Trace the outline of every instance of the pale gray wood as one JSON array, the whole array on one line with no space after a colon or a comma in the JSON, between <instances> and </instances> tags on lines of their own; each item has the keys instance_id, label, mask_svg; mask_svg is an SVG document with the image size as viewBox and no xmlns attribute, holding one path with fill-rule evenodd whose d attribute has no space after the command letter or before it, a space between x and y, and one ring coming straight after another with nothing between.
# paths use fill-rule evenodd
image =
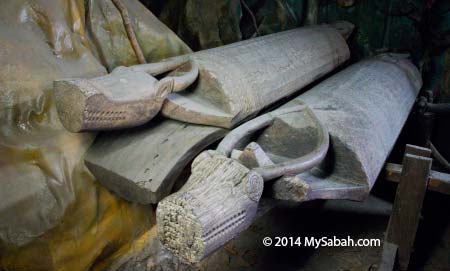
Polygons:
<instances>
[{"instance_id":1,"label":"pale gray wood","mask_svg":"<svg viewBox=\"0 0 450 271\"><path fill-rule=\"evenodd\" d=\"M185 185L177 192L168 196L158 204L157 213L158 236L166 248L185 261L193 263L199 261L223 245L249 226L255 217L259 200L263 190L263 178L255 172L250 170L235 160L214 151L205 151L194 160L192 166L192 173Z\"/></svg>"},{"instance_id":2,"label":"pale gray wood","mask_svg":"<svg viewBox=\"0 0 450 271\"><path fill-rule=\"evenodd\" d=\"M88 151L85 158L86 165L101 183L124 199L144 204L156 203L169 194L177 177L195 156L209 145L224 136L225 130L220 128L187 124L172 120L163 120L145 126L123 131L101 133Z\"/></svg>"},{"instance_id":3,"label":"pale gray wood","mask_svg":"<svg viewBox=\"0 0 450 271\"><path fill-rule=\"evenodd\" d=\"M338 182L349 186L349 193L345 195L342 190L324 194L329 198L334 195L336 199L349 199L360 200L367 196L393 147L414 103L416 97L422 85L421 75L417 69L409 60L397 55L382 55L353 65L328 79L286 104L281 108L303 104L310 106L321 122L326 124L330 133L331 147L326 159L318 168L296 175L299 179L308 184L317 183L330 183L330 190ZM282 199L300 200L309 198L318 194L313 190L298 189L298 191L309 191L312 195L295 197L292 193L283 195L284 191L288 191L293 182L285 180L278 180L273 187L275 197ZM270 146L276 146L274 142L279 143L281 138L263 134L265 142L257 141L264 150L271 152ZM355 193L355 188L362 193Z\"/></svg>"},{"instance_id":4,"label":"pale gray wood","mask_svg":"<svg viewBox=\"0 0 450 271\"><path fill-rule=\"evenodd\" d=\"M110 74L90 79L62 79L54 81L54 92L55 102L60 119L65 128L73 132L100 130L108 130L138 126L152 119L160 110L168 94L174 91L182 91L196 80L198 73L198 68L194 62L190 62L188 57L184 56L166 60L159 63L145 64L128 67L117 67ZM162 73L177 69L162 80L158 80L152 76Z\"/></svg>"},{"instance_id":5,"label":"pale gray wood","mask_svg":"<svg viewBox=\"0 0 450 271\"><path fill-rule=\"evenodd\" d=\"M256 113L264 106L288 94L320 76L348 58L348 49L344 40L335 29L325 26L288 32L262 40L257 39L214 49L210 56L217 59L209 63L221 71L220 65L229 62L228 68L237 69L233 72L224 66L222 79L230 83L225 92L217 92L214 85L206 85L209 93L201 93L198 87L204 85L207 80L216 80L216 75L202 73L200 68L200 78L194 90L187 90L184 96L178 95L184 99L181 104L189 107L189 112L184 112L182 107L175 107L168 111L174 114L185 114L186 121L190 122L202 114L204 108L209 108L212 115L220 119L225 115L229 115L231 120L238 122L243 118ZM152 161L152 151L160 146L153 139L155 131L141 132L138 136L133 133L126 137L115 133L99 137L89 152L86 160L94 175L98 178L109 188L127 199L142 202L151 202L158 201L160 197L147 196L147 201L143 196L135 196L146 192L140 188L146 183L136 177L145 161ZM181 157L173 154L173 166L168 166L167 171L160 177L151 178L158 188L170 174L169 170L179 171L181 167L177 164ZM283 37L291 42L295 47L285 51L281 46L276 51L293 57L287 58L276 58L273 46L279 44L279 37ZM167 132L163 136L180 138L180 145L187 144L179 148L199 148L194 146L203 140L200 136L195 143L183 143L182 138L188 135L182 131L178 131L173 134ZM217 103L222 104L230 103L234 108L251 106L250 111L241 108L239 118L235 115L220 111ZM249 66L260 65L259 70L264 73L241 74L242 69L247 69L249 65L236 65L237 61L243 61L243 57L253 64ZM243 81L242 76L250 76L254 85L250 93L246 86L242 85L238 89L234 89L233 82ZM254 107L239 98L243 95L252 96L266 101ZM196 53L190 56L192 62L201 66L204 53ZM218 93L220 97L211 103L198 103L195 99L209 99ZM151 172L160 167L166 167L156 163L150 167L145 165ZM231 58L223 57L229 51L236 55ZM123 162L122 157L132 161L133 166ZM140 67L149 67L147 64L133 67L136 73ZM291 66L288 70L282 69L285 65ZM305 46L309 46L307 50L298 50ZM267 70L267 66L271 67L273 74ZM291 65L295 60L302 62ZM149 191L155 194L156 188ZM310 51L310 47L319 49ZM321 45L311 46L316 42ZM258 81L256 77L265 79ZM270 77L272 81L264 81ZM132 148L135 144L140 148ZM210 55L206 50L204 55ZM256 54L251 52L261 50ZM301 47L296 47L298 42ZM260 59L259 65L256 58ZM227 97L225 102L222 97ZM281 82L283 86L277 86ZM234 74L239 77L230 76ZM147 144L138 143L142 141ZM308 38L303 39L303 35Z\"/></svg>"},{"instance_id":6,"label":"pale gray wood","mask_svg":"<svg viewBox=\"0 0 450 271\"><path fill-rule=\"evenodd\" d=\"M361 200L364 200L367 195L367 187L361 184L351 183L344 180L313 178L304 179L297 176L289 177L291 176L285 176L275 181L270 188L270 194L274 199L297 202L304 202L319 199Z\"/></svg>"},{"instance_id":7,"label":"pale gray wood","mask_svg":"<svg viewBox=\"0 0 450 271\"><path fill-rule=\"evenodd\" d=\"M279 167L283 174L289 175L275 181L272 187L272 195L277 198L286 200L303 201L315 199L340 199L363 200L368 194L399 134L421 85L421 79L418 71L409 61L395 57L382 56L371 60L361 62L339 73L278 109L242 124L227 135L218 146L217 151L225 157L234 152L233 156L238 158L245 154L245 149L239 153L239 147L247 140L254 140L274 164L275 167L303 158L321 148L325 134L320 127L320 122L326 124L331 134L331 147L324 160L317 159L308 167L298 167L306 171L302 173L292 172L290 167ZM163 243L176 254L190 262L195 262L208 255L208 245L197 236L201 236L209 226L221 221L225 214L232 213L241 206L241 201L227 192L231 185L222 186L231 182L238 184L242 182L242 176L233 176L237 160L223 158L220 163L217 159L204 174L193 173L192 180L206 178L208 182L198 182L196 186L186 185L183 189L184 195L189 195L186 199L181 194L162 200L158 209L158 222L165 226L159 228ZM224 232L219 242L214 243L214 248L234 237L238 232L237 231ZM234 204L220 204L222 195L233 200ZM242 186L232 185L233 193L242 194ZM197 160L208 160L205 152L194 161L193 169ZM200 193L203 195L192 200L190 195ZM311 106L313 111L305 110L306 105ZM265 167L258 167L250 169L258 174L257 169ZM281 176L259 174L264 180L266 176ZM255 159L247 164L257 164ZM323 150L318 157L324 158ZM293 108L302 108L303 110L290 110ZM255 132L264 128L259 135ZM185 232L187 228L196 230ZM195 247L191 246L196 239ZM197 215L197 209L201 216Z\"/></svg>"},{"instance_id":8,"label":"pale gray wood","mask_svg":"<svg viewBox=\"0 0 450 271\"><path fill-rule=\"evenodd\" d=\"M239 152L241 152L236 155L236 160L237 160L242 164L248 168L255 168L265 166L270 166L274 165L274 163L259 145L259 144L255 142L250 142L252 143L248 144L246 148L242 151L234 150ZM233 153L231 157L233 158Z\"/></svg>"},{"instance_id":9,"label":"pale gray wood","mask_svg":"<svg viewBox=\"0 0 450 271\"><path fill-rule=\"evenodd\" d=\"M327 25L304 27L235 43L225 46L194 53L190 56L199 65L200 73L198 82L190 91L170 94L167 101L162 109L162 113L167 117L187 122L231 128L254 115L267 106L299 90L332 70L347 60L350 56L349 50L343 35L352 29L347 25L341 24L338 30Z\"/></svg>"},{"instance_id":10,"label":"pale gray wood","mask_svg":"<svg viewBox=\"0 0 450 271\"><path fill-rule=\"evenodd\" d=\"M164 245L176 255L189 262L194 263L199 261L246 229L253 219L260 199L265 181L287 174L296 174L309 169L319 164L324 157L328 148L328 132L314 117L311 111L304 106L296 106L268 113L243 124L228 134L219 145L216 151L204 151L192 162L192 174L187 182L180 191L167 197L160 202L157 209L157 220L160 239ZM316 138L312 150L308 153L277 164L273 162L261 147L255 142L250 143L242 152L235 151L234 155L237 159L228 158L235 148L243 143L254 133L267 126L271 127L276 121L295 120L304 119L310 129L316 128Z\"/></svg>"},{"instance_id":11,"label":"pale gray wood","mask_svg":"<svg viewBox=\"0 0 450 271\"><path fill-rule=\"evenodd\" d=\"M305 171L319 164L324 158L327 152L329 145L329 138L327 128L321 123L317 119L314 114L307 106L301 105L297 105L276 110L258 117L243 124L232 131L222 140L217 149L220 152L228 156L236 146L241 145L250 135L267 126L272 126L276 119L281 122L285 122L289 120L294 120L298 122L306 121L310 125L306 128L301 126L301 129L314 130L314 137L315 141L310 145L312 148L308 153L300 154L296 157L291 157L277 163L253 168L253 170L257 172L262 176L264 180L271 180L286 175L294 175ZM296 144L296 142L291 142L287 141L282 142L288 146L292 144Z\"/></svg>"},{"instance_id":12,"label":"pale gray wood","mask_svg":"<svg viewBox=\"0 0 450 271\"><path fill-rule=\"evenodd\" d=\"M228 134L226 138L221 141L216 150L228 157L234 149L244 140L259 130L261 130L266 127L272 125L277 117L287 114L295 113L299 113L305 110L305 106L298 105L300 106L295 106L286 108L282 110L276 110L272 112L267 113L249 121L232 130L232 132Z\"/></svg>"}]
</instances>

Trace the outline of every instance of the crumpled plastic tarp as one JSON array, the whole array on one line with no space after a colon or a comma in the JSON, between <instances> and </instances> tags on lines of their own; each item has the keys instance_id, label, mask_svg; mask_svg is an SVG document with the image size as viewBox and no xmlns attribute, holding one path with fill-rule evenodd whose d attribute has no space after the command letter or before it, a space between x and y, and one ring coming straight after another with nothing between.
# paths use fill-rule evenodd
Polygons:
<instances>
[{"instance_id":1,"label":"crumpled plastic tarp","mask_svg":"<svg viewBox=\"0 0 450 271\"><path fill-rule=\"evenodd\" d=\"M64 77L89 77L101 75L119 65L138 64L129 42L119 13L110 0L3 0L0 4L0 270L84 270L101 266L143 245L141 238L148 239L148 231L155 223L153 207L136 205L120 199L101 186L84 166L83 155L96 136L91 133L76 134L65 131L59 121L52 98L52 81ZM189 48L173 33L136 0L125 0L125 4L129 12L139 42L148 62L157 61L164 58L189 52Z\"/></svg>"}]
</instances>

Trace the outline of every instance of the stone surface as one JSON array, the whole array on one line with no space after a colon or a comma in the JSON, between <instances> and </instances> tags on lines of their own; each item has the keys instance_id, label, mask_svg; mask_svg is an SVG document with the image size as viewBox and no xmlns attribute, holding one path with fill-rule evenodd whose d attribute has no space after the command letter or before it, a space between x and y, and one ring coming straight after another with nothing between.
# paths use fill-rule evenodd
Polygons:
<instances>
[{"instance_id":1,"label":"stone surface","mask_svg":"<svg viewBox=\"0 0 450 271\"><path fill-rule=\"evenodd\" d=\"M54 80L67 77L90 78L106 74L106 70L96 52L97 47L105 44L92 41L85 17L95 16L88 7L92 2L111 2L98 0L87 1L73 0L0 0L0 201L0 270L87 270L113 257L119 257L142 232L152 225L152 208L129 203L113 195L96 181L84 165L83 158L95 135L91 133L73 134L64 129L59 120L51 91ZM127 0L126 4L133 13L133 22L139 24L138 36L144 37L148 60L155 62L167 57L189 52L185 44L153 16L136 0ZM136 64L132 60L128 63L127 54L109 56L114 65ZM126 39L125 33L109 33L119 39ZM108 30L109 24L99 23L98 27ZM117 51L121 49L119 44L115 44Z\"/></svg>"}]
</instances>

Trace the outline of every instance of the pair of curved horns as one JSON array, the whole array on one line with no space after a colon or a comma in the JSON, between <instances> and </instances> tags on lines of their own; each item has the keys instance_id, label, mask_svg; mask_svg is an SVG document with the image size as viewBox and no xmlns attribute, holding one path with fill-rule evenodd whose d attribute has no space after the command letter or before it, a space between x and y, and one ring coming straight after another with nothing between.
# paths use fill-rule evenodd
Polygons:
<instances>
[{"instance_id":1,"label":"pair of curved horns","mask_svg":"<svg viewBox=\"0 0 450 271\"><path fill-rule=\"evenodd\" d=\"M181 91L185 89L195 81L199 73L198 66L194 61L190 61L189 55L184 55L186 56L175 57L163 60L159 62L155 63L142 64L131 67L132 71L137 71L149 73L150 75L155 76L166 72L173 71L167 76L161 80L173 80L173 87L172 91L177 92Z\"/></svg>"}]
</instances>

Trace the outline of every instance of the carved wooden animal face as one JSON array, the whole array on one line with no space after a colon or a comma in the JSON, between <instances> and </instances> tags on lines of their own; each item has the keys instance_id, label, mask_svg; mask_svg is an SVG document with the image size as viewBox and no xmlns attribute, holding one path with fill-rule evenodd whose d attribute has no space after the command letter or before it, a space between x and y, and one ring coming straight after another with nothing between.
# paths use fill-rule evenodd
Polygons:
<instances>
[{"instance_id":1,"label":"carved wooden animal face","mask_svg":"<svg viewBox=\"0 0 450 271\"><path fill-rule=\"evenodd\" d=\"M192 174L183 188L160 202L157 211L157 217L159 229L159 236L164 245L188 262L198 262L204 257L224 244L248 227L256 214L257 206L263 190L263 178L258 174L248 169L235 160L212 151L208 151L200 154L194 161L192 165Z\"/></svg>"},{"instance_id":2,"label":"carved wooden animal face","mask_svg":"<svg viewBox=\"0 0 450 271\"><path fill-rule=\"evenodd\" d=\"M117 67L110 74L90 79L62 79L54 82L55 103L62 123L68 130L74 132L126 128L140 125L152 119L160 110L166 98L170 92L183 90L196 80L198 73L198 67L193 63L189 62L184 58L175 58L156 63L139 65L128 67ZM159 81L153 76L173 70L170 74Z\"/></svg>"}]
</instances>

